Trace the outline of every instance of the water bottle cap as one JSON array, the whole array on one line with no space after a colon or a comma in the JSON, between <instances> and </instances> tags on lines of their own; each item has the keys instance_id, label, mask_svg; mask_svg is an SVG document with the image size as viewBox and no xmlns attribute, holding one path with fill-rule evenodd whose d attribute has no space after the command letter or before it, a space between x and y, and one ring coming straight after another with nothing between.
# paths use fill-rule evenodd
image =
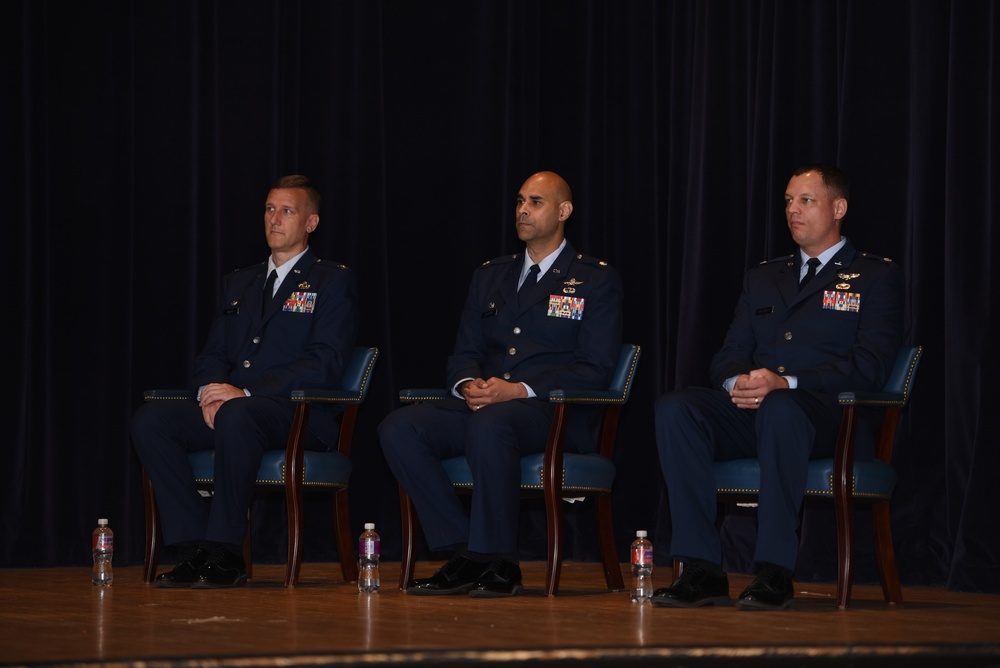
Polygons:
<instances>
[{"instance_id":1,"label":"water bottle cap","mask_svg":"<svg viewBox=\"0 0 1000 668\"><path fill-rule=\"evenodd\" d=\"M99 518L97 522L98 526L107 526L109 522L110 521L106 518Z\"/></svg>"},{"instance_id":2,"label":"water bottle cap","mask_svg":"<svg viewBox=\"0 0 1000 668\"><path fill-rule=\"evenodd\" d=\"M637 537L642 538L646 537L647 535L647 531L645 530L637 530L636 535Z\"/></svg>"},{"instance_id":3,"label":"water bottle cap","mask_svg":"<svg viewBox=\"0 0 1000 668\"><path fill-rule=\"evenodd\" d=\"M372 523L366 523L364 524L364 528L367 532L368 531L374 530L376 524Z\"/></svg>"}]
</instances>

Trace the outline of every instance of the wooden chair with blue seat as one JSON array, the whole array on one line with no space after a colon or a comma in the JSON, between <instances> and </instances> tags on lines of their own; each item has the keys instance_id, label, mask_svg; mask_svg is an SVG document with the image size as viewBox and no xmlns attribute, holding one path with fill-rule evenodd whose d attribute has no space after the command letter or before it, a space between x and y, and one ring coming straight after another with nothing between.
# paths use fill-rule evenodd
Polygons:
<instances>
[{"instance_id":1,"label":"wooden chair with blue seat","mask_svg":"<svg viewBox=\"0 0 1000 668\"><path fill-rule=\"evenodd\" d=\"M805 497L833 500L835 510L838 552L837 605L842 609L849 605L853 577L852 566L855 548L854 503L871 503L875 554L884 598L890 604L901 603L902 597L893 549L890 520L890 504L897 477L891 461L899 417L908 404L916 372L923 350L920 345L903 347L899 352L890 376L880 392L842 392L837 396L843 411L834 457L810 461L808 470ZM755 502L760 486L760 469L757 459L749 458L714 463L717 493L724 501ZM875 458L869 461L855 461L855 447L860 410L867 407L882 408L882 418L877 434ZM675 580L682 570L681 562L674 560L673 573Z\"/></svg>"},{"instance_id":2,"label":"wooden chair with blue seat","mask_svg":"<svg viewBox=\"0 0 1000 668\"><path fill-rule=\"evenodd\" d=\"M340 387L328 389L302 389L291 392L291 400L297 404L287 441L265 452L257 476L257 486L272 489L279 487L284 489L288 522L288 549L285 573L285 587L294 587L298 582L302 555L304 490L324 490L332 492L334 529L342 575L346 581L357 580L358 573L349 521L348 486L352 468L350 456L357 413L367 394L372 371L378 356L378 347L355 347L346 365ZM305 450L304 443L311 404L339 405L343 407L336 450L324 451ZM143 579L146 584L154 580L158 562L161 532L154 490L144 470L143 481L146 515L146 543ZM212 490L214 474L214 450L188 454L195 479L201 489ZM188 400L194 397L191 391L149 390L144 393L145 400L183 399ZM249 528L242 548L248 575L252 577L251 538Z\"/></svg>"},{"instance_id":3,"label":"wooden chair with blue seat","mask_svg":"<svg viewBox=\"0 0 1000 668\"><path fill-rule=\"evenodd\" d=\"M594 497L599 546L607 588L622 591L624 584L614 538L611 496L616 471L613 461L620 413L629 397L641 349L638 345L624 344L612 380L607 390L556 390L549 393L548 400L556 405L544 452L526 456L521 459L521 497L543 497L546 511L547 533L546 595L557 595L562 561L564 498ZM569 413L573 405L594 405L603 407L597 452L584 454L563 452ZM402 521L402 550L399 586L404 590L413 577L415 562L415 541L419 523L412 502L401 486L400 497ZM443 464L456 491L471 492L473 487L472 474L465 456L445 460ZM416 403L441 399L447 396L447 389L407 389L399 392L402 403Z\"/></svg>"}]
</instances>

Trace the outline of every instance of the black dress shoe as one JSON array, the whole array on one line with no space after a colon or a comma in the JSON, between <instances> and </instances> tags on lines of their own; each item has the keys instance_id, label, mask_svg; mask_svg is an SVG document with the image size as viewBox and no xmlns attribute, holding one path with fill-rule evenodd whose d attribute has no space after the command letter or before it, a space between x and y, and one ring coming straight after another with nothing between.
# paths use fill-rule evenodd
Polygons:
<instances>
[{"instance_id":1,"label":"black dress shoe","mask_svg":"<svg viewBox=\"0 0 1000 668\"><path fill-rule=\"evenodd\" d=\"M486 568L484 564L471 561L467 556L455 556L438 569L431 577L412 580L405 591L410 594L423 595L443 595L464 593L469 591Z\"/></svg>"},{"instance_id":2,"label":"black dress shoe","mask_svg":"<svg viewBox=\"0 0 1000 668\"><path fill-rule=\"evenodd\" d=\"M493 598L515 596L523 591L522 580L522 574L518 563L499 559L491 562L488 568L478 579L469 593L471 597Z\"/></svg>"},{"instance_id":3,"label":"black dress shoe","mask_svg":"<svg viewBox=\"0 0 1000 668\"><path fill-rule=\"evenodd\" d=\"M191 586L194 589L209 589L238 587L243 585L247 582L246 566L243 557L223 548L219 548L213 551L208 557Z\"/></svg>"},{"instance_id":4,"label":"black dress shoe","mask_svg":"<svg viewBox=\"0 0 1000 668\"><path fill-rule=\"evenodd\" d=\"M197 578L198 572L205 563L210 553L199 547L188 551L171 571L159 574L154 581L155 587L168 588L189 588Z\"/></svg>"},{"instance_id":5,"label":"black dress shoe","mask_svg":"<svg viewBox=\"0 0 1000 668\"><path fill-rule=\"evenodd\" d=\"M776 566L764 564L755 578L741 594L736 604L737 608L743 610L782 610L791 607L794 591L791 574Z\"/></svg>"},{"instance_id":6,"label":"black dress shoe","mask_svg":"<svg viewBox=\"0 0 1000 668\"><path fill-rule=\"evenodd\" d=\"M650 599L653 604L661 607L690 608L711 605L730 605L728 576L724 573L716 574L707 569L703 564L696 562L685 567L680 576L669 587L656 590Z\"/></svg>"}]
</instances>

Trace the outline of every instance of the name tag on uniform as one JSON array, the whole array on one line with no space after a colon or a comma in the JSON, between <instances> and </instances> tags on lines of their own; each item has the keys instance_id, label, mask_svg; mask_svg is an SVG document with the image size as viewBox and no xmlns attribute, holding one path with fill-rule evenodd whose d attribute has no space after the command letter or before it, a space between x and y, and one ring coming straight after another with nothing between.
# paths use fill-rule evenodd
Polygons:
<instances>
[{"instance_id":1,"label":"name tag on uniform","mask_svg":"<svg viewBox=\"0 0 1000 668\"><path fill-rule=\"evenodd\" d=\"M860 305L861 295L858 293L839 291L824 291L822 301L822 308L826 310L831 310L847 312L860 312Z\"/></svg>"},{"instance_id":2,"label":"name tag on uniform","mask_svg":"<svg viewBox=\"0 0 1000 668\"><path fill-rule=\"evenodd\" d=\"M284 302L282 310L286 312L305 313L312 313L315 308L317 293L311 292L293 292L289 298Z\"/></svg>"},{"instance_id":3,"label":"name tag on uniform","mask_svg":"<svg viewBox=\"0 0 1000 668\"><path fill-rule=\"evenodd\" d=\"M549 303L547 315L551 317L567 318L574 320L582 320L584 309L585 299L573 297L566 295L551 294L549 298Z\"/></svg>"}]
</instances>

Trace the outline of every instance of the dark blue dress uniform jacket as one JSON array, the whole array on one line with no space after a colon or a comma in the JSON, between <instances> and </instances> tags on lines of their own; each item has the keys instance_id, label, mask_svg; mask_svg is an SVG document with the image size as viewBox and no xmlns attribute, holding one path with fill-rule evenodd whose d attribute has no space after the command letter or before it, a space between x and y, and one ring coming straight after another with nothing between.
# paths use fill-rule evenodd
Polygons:
<instances>
[{"instance_id":1,"label":"dark blue dress uniform jacket","mask_svg":"<svg viewBox=\"0 0 1000 668\"><path fill-rule=\"evenodd\" d=\"M799 388L833 394L849 390L867 391L881 389L890 373L902 339L902 310L904 287L902 272L889 258L856 252L849 240L800 292L798 282L801 261L799 253L764 262L746 273L743 291L736 307L733 320L722 347L714 357L711 366L711 380L719 388L727 378L764 367L780 375L797 376Z\"/></svg>"},{"instance_id":2,"label":"dark blue dress uniform jacket","mask_svg":"<svg viewBox=\"0 0 1000 668\"><path fill-rule=\"evenodd\" d=\"M528 384L542 402L553 389L605 389L609 384L619 357L622 332L622 284L618 272L608 264L577 253L568 242L549 270L532 286L527 286L518 295L517 284L523 261L523 253L498 257L475 270L461 318L454 350L447 362L447 386L451 387L464 378L498 378ZM579 319L550 315L550 305L566 298L581 299L582 311ZM594 445L580 442L580 432L571 429L569 439L579 447L592 450ZM564 316L567 309L556 309Z\"/></svg>"},{"instance_id":3,"label":"dark blue dress uniform jacket","mask_svg":"<svg viewBox=\"0 0 1000 668\"><path fill-rule=\"evenodd\" d=\"M203 350L195 362L194 375L195 388L212 382L227 383L249 390L252 395L287 399L294 389L336 387L340 382L346 362L355 344L358 325L357 285L353 272L341 264L319 259L308 249L285 278L262 316L261 307L267 263L235 271L224 277L222 302ZM321 429L324 411L313 411L310 422L314 432L326 440L326 428Z\"/></svg>"}]
</instances>

